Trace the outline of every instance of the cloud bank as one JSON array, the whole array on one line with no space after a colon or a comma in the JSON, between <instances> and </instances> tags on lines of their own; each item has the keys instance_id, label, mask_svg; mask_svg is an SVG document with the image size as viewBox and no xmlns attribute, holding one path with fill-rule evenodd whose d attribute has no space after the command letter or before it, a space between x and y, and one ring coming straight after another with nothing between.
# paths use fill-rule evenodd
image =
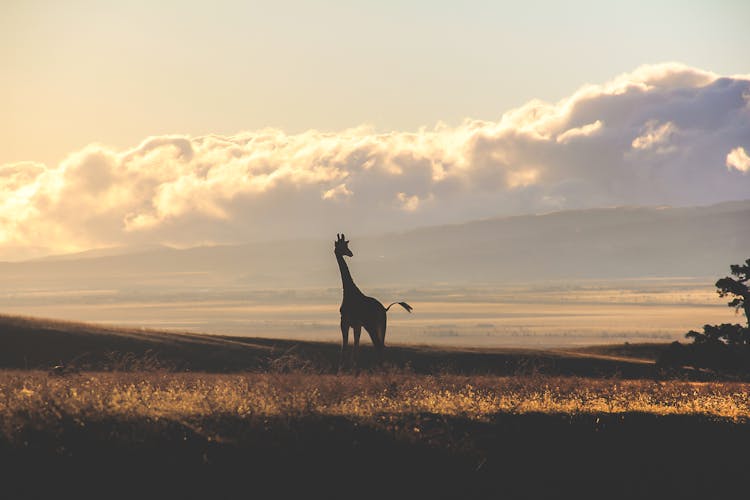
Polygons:
<instances>
[{"instance_id":1,"label":"cloud bank","mask_svg":"<svg viewBox=\"0 0 750 500\"><path fill-rule=\"evenodd\" d=\"M125 152L94 143L70 155L57 166L28 162L0 165L0 258L25 258L44 251L62 252L113 245L163 243L184 246L265 239L311 237L345 231L351 234L403 229L426 224L458 222L475 218L573 208L642 204L703 204L750 197L750 76L725 77L676 63L644 66L599 85L587 85L555 104L535 100L505 113L496 121L467 120L454 128L443 124L413 132L376 133L367 126L333 133L311 130L294 136L275 129L244 132L231 136L153 136Z\"/></svg>"}]
</instances>

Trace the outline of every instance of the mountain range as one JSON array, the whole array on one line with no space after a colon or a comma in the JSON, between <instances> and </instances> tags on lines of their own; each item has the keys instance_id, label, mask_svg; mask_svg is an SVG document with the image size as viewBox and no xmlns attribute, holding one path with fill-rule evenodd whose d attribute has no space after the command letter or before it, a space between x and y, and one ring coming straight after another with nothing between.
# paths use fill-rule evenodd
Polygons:
<instances>
[{"instance_id":1,"label":"mountain range","mask_svg":"<svg viewBox=\"0 0 750 500\"><path fill-rule=\"evenodd\" d=\"M493 218L458 224L427 227L403 232L358 237L356 227L340 229L347 234L354 257L348 261L356 281L372 286L491 283L560 280L692 276L718 276L726 274L730 265L750 258L750 200L699 207L622 207L565 211L543 214ZM74 288L100 287L139 288L211 287L276 288L339 287L339 274L333 254L334 233L314 240L291 240L177 249L159 246L105 249L20 262L0 263L0 270L7 287Z\"/></svg>"}]
</instances>

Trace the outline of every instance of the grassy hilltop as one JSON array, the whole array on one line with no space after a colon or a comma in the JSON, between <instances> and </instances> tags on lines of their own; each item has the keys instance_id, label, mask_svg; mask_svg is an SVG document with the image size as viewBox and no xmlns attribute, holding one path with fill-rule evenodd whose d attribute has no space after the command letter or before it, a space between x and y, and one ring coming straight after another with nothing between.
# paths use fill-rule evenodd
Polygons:
<instances>
[{"instance_id":1,"label":"grassy hilltop","mask_svg":"<svg viewBox=\"0 0 750 500\"><path fill-rule=\"evenodd\" d=\"M372 367L369 349L364 349L362 375L335 374L338 344L235 338L124 329L4 316L0 321L0 460L6 478L3 488L9 498L73 493L79 497L219 497L242 498L352 497L374 498L563 497L716 497L733 490L744 473L743 462L731 459L750 445L750 383L717 381L661 380L652 362L659 345L609 346L572 351L492 350L441 350L415 346L389 346L386 366ZM62 360L67 368L49 373L48 368ZM699 461L701 474L687 474Z\"/></svg>"},{"instance_id":2,"label":"grassy hilltop","mask_svg":"<svg viewBox=\"0 0 750 500\"><path fill-rule=\"evenodd\" d=\"M61 363L72 369L88 371L111 371L155 370L216 372L305 370L309 372L335 373L338 365L340 346L339 332L331 332L331 342L317 342L168 332L153 330L120 328L92 324L0 315L0 368L45 370ZM390 369L406 369L412 372L426 374L441 373L514 375L524 373L632 378L653 378L657 373L653 362L664 344L633 344L568 350L440 348L421 345L388 345L385 366ZM363 337L359 364L366 370L373 367L374 359L368 340Z\"/></svg>"}]
</instances>

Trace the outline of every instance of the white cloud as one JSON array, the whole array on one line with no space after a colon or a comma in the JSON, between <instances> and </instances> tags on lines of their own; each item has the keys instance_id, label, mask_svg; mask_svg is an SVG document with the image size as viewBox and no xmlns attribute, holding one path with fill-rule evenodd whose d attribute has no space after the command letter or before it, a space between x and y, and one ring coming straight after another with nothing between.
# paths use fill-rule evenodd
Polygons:
<instances>
[{"instance_id":1,"label":"white cloud","mask_svg":"<svg viewBox=\"0 0 750 500\"><path fill-rule=\"evenodd\" d=\"M354 194L347 188L345 183L342 183L324 192L321 199L328 200L343 200L349 198Z\"/></svg>"},{"instance_id":2,"label":"white cloud","mask_svg":"<svg viewBox=\"0 0 750 500\"><path fill-rule=\"evenodd\" d=\"M726 156L726 165L729 169L733 168L741 172L746 173L750 172L750 157L743 147L736 147Z\"/></svg>"},{"instance_id":3,"label":"white cloud","mask_svg":"<svg viewBox=\"0 0 750 500\"><path fill-rule=\"evenodd\" d=\"M556 137L556 142L559 143L565 144L577 138L583 138L592 136L599 132L602 128L603 124L601 120L598 120L592 123L579 127L575 127L567 130Z\"/></svg>"},{"instance_id":4,"label":"white cloud","mask_svg":"<svg viewBox=\"0 0 750 500\"><path fill-rule=\"evenodd\" d=\"M675 148L670 143L673 134L677 132L677 127L671 122L660 124L656 120L651 120L645 124L641 134L632 141L632 145L633 149L642 150L654 150L659 153L665 153L673 151Z\"/></svg>"},{"instance_id":5,"label":"white cloud","mask_svg":"<svg viewBox=\"0 0 750 500\"><path fill-rule=\"evenodd\" d=\"M419 197L415 195L410 196L400 191L397 195L397 199L403 211L411 212L416 211L419 207L420 201Z\"/></svg>"},{"instance_id":6,"label":"white cloud","mask_svg":"<svg viewBox=\"0 0 750 500\"><path fill-rule=\"evenodd\" d=\"M377 133L365 127L335 132L309 131L293 135L275 129L241 132L232 136L163 136L147 138L139 146L123 151L92 143L53 167L30 162L0 165L0 250L40 247L61 251L122 244L165 243L188 245L203 241L234 242L260 238L306 237L355 229L365 233L515 213L618 204L700 204L747 197L750 192L750 176L734 176L730 170L748 171L748 155L739 145L750 136L750 78L726 77L678 64L644 66L600 85L586 85L558 103L535 101L505 113L496 121L467 120L454 128L443 124L413 132Z\"/></svg>"}]
</instances>

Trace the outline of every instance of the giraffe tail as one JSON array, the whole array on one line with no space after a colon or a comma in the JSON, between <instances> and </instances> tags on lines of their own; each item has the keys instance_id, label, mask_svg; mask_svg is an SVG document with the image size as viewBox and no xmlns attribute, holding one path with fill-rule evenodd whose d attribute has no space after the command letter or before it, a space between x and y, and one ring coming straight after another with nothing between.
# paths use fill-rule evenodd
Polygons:
<instances>
[{"instance_id":1,"label":"giraffe tail","mask_svg":"<svg viewBox=\"0 0 750 500\"><path fill-rule=\"evenodd\" d=\"M394 302L384 309L387 311L391 308L390 307L397 304L402 306L406 311L410 313L414 309L408 303L404 302Z\"/></svg>"}]
</instances>

